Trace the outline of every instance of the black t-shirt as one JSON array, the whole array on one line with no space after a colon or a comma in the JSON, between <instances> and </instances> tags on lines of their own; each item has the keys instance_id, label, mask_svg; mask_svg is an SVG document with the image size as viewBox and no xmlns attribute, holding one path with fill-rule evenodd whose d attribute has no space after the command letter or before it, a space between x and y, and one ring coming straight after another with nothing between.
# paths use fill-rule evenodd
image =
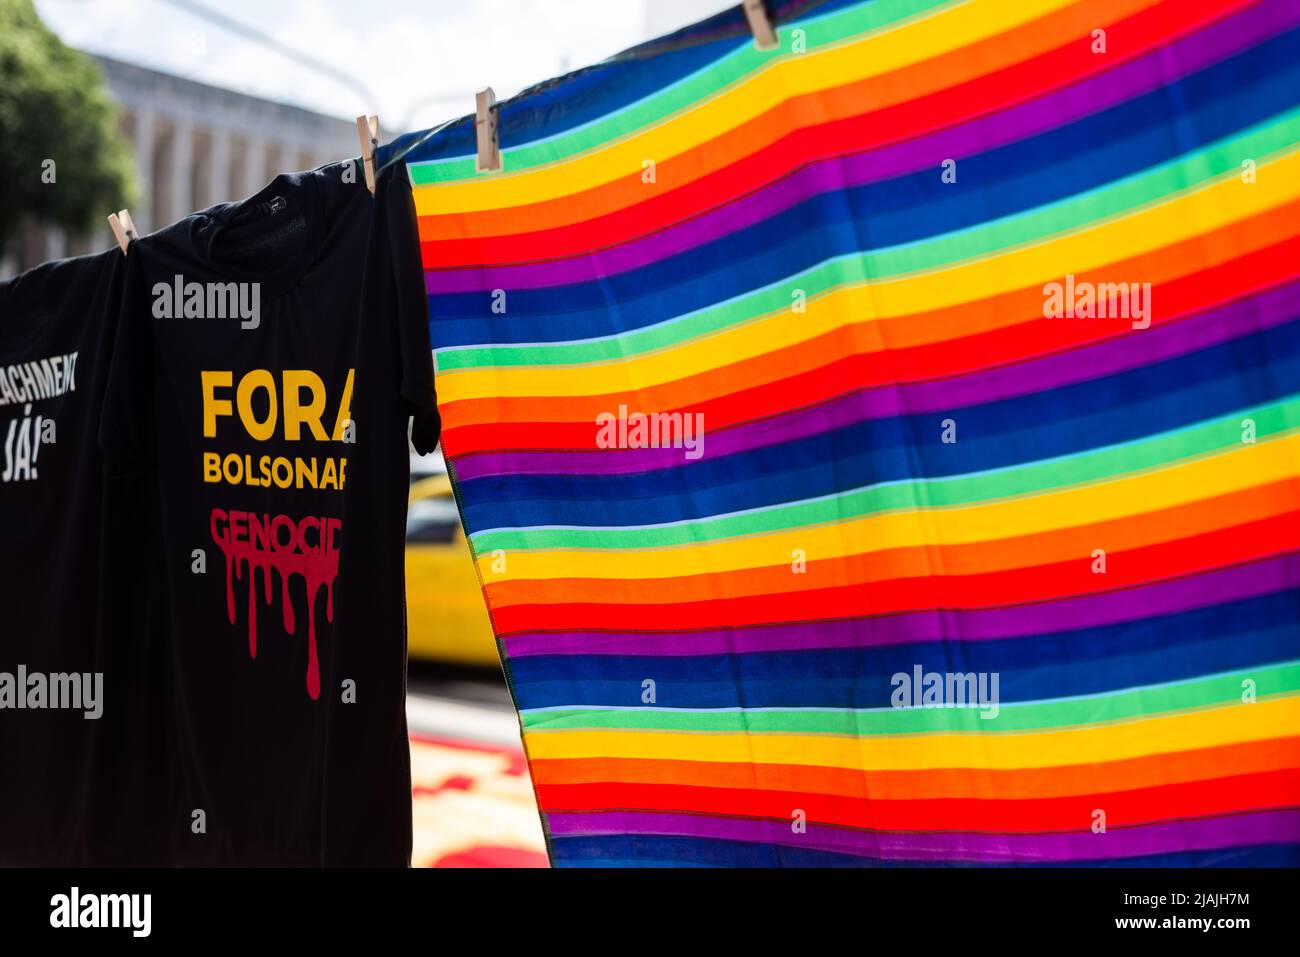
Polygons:
<instances>
[{"instance_id":1,"label":"black t-shirt","mask_svg":"<svg viewBox=\"0 0 1300 957\"><path fill-rule=\"evenodd\" d=\"M369 849L383 862L405 863L410 853L409 751L390 739L349 734L351 713L404 714L404 634L369 633L369 624L401 613L400 576L395 609L384 562L340 561L348 552L386 554L392 544L374 537L391 523L370 524L366 507L345 514L344 499L360 465L366 487L388 489L399 481L388 460L363 463L394 424L369 423L370 411L386 409L373 390L398 389L400 382L374 382L358 337L361 328L389 323L384 295L369 296L366 262L375 202L348 163L281 177L248 201L214 207L137 242L128 265L119 339L105 402L103 444L112 473L156 468L169 608L176 742L181 798L166 824L177 835L176 861L195 864L310 865L324 863L326 832L381 834L384 846ZM376 807L401 825L364 820ZM351 854L341 853L329 863L350 863ZM396 505L405 513L405 484ZM367 503L382 512L391 502Z\"/></svg>"},{"instance_id":2,"label":"black t-shirt","mask_svg":"<svg viewBox=\"0 0 1300 957\"><path fill-rule=\"evenodd\" d=\"M46 264L0 285L0 864L82 864L91 862L85 816L91 802L91 750L98 727L121 703L107 693L98 648L99 561L104 487L97 435L109 353L113 343L124 258L116 251Z\"/></svg>"}]
</instances>

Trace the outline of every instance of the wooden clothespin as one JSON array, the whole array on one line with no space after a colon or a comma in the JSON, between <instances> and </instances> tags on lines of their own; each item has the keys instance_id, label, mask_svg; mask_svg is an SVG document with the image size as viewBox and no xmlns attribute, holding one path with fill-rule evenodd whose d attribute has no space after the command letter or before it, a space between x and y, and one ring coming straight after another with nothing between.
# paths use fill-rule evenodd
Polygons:
<instances>
[{"instance_id":1,"label":"wooden clothespin","mask_svg":"<svg viewBox=\"0 0 1300 957\"><path fill-rule=\"evenodd\" d=\"M356 122L361 149L361 156L363 164L365 181L370 192L374 194L376 187L376 173L375 152L378 146L379 134L379 121L376 115L367 116L363 115L356 118Z\"/></svg>"},{"instance_id":2,"label":"wooden clothespin","mask_svg":"<svg viewBox=\"0 0 1300 957\"><path fill-rule=\"evenodd\" d=\"M477 149L476 172L496 171L502 169L498 130L498 113L495 96L491 87L479 91L476 95L476 115L475 124Z\"/></svg>"},{"instance_id":3,"label":"wooden clothespin","mask_svg":"<svg viewBox=\"0 0 1300 957\"><path fill-rule=\"evenodd\" d=\"M130 243L138 238L138 233L128 210L124 209L117 212L109 214L107 220L119 246L124 254L127 253Z\"/></svg>"},{"instance_id":4,"label":"wooden clothespin","mask_svg":"<svg viewBox=\"0 0 1300 957\"><path fill-rule=\"evenodd\" d=\"M775 28L768 14L764 0L743 0L742 6L757 47L762 50L770 50L779 47L779 42Z\"/></svg>"}]
</instances>

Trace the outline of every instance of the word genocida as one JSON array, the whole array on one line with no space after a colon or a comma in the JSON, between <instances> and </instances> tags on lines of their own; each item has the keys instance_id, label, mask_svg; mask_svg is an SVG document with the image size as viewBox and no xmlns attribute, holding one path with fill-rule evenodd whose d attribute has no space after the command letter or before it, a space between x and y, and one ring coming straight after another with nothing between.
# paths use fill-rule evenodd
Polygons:
<instances>
[{"instance_id":1,"label":"word genocida","mask_svg":"<svg viewBox=\"0 0 1300 957\"><path fill-rule=\"evenodd\" d=\"M256 572L259 568L263 573L265 602L272 601L272 571L278 573L281 583L285 633L294 634L296 618L289 591L289 580L296 575L302 578L306 589L308 626L306 689L313 701L320 696L320 679L316 619L316 596L322 589L327 593L326 617L333 621L333 589L339 562L338 540L343 526L340 519L328 516L310 516L297 520L288 516L213 509L210 518L210 533L225 555L227 615L232 625L237 620L233 582L242 565L248 569L248 644L250 657L257 657Z\"/></svg>"},{"instance_id":2,"label":"word genocida","mask_svg":"<svg viewBox=\"0 0 1300 957\"><path fill-rule=\"evenodd\" d=\"M355 372L350 369L331 417L327 418L329 395L323 379L311 370L281 370L278 380L268 369L254 369L242 375L236 386L232 370L205 370L200 373L202 401L202 434L205 439L217 439L223 419L238 420L244 437L257 443L309 441L351 443L355 441L355 427L349 415ZM343 489L347 457L286 454L206 451L202 453L203 482L255 487ZM333 423L327 432L325 421Z\"/></svg>"}]
</instances>

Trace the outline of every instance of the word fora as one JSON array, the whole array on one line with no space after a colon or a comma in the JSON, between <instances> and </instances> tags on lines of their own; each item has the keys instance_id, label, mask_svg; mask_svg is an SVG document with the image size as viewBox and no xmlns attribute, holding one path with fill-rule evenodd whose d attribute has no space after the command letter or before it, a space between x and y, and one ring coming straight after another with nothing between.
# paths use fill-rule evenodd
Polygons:
<instances>
[{"instance_id":1,"label":"word fora","mask_svg":"<svg viewBox=\"0 0 1300 957\"><path fill-rule=\"evenodd\" d=\"M1067 274L1064 283L1052 281L1043 286L1044 303L1043 312L1044 318L1121 319L1131 320L1132 329L1147 329L1151 322L1151 283L1110 282L1106 283L1076 282L1074 274Z\"/></svg>"},{"instance_id":2,"label":"word fora","mask_svg":"<svg viewBox=\"0 0 1300 957\"><path fill-rule=\"evenodd\" d=\"M216 319L240 318L241 329L257 329L260 325L260 284L256 282L184 282L183 276L176 274L172 284L161 282L154 284L152 291L154 299L152 312L155 318L183 318Z\"/></svg>"},{"instance_id":3,"label":"word fora","mask_svg":"<svg viewBox=\"0 0 1300 957\"><path fill-rule=\"evenodd\" d=\"M692 461L703 456L704 413L629 413L627 404L620 404L617 414L602 412L596 416L595 423L598 427L595 446L603 449L618 448L622 449L667 448L685 449L685 458Z\"/></svg>"},{"instance_id":4,"label":"word fora","mask_svg":"<svg viewBox=\"0 0 1300 957\"><path fill-rule=\"evenodd\" d=\"M235 391L235 401L218 396L218 390L229 390L233 384L233 372L229 370L203 370L200 374L202 405L203 438L216 438L218 418L234 417L237 407L239 420L248 436L257 441L268 441L277 434L277 425L283 422L282 437L287 441L300 441L304 425L315 441L347 441L355 370L349 369L330 433L325 432L322 422L327 403L327 390L321 377L309 369L282 370L279 391L274 376L268 369L254 369L243 375ZM254 408L254 400L260 391L266 396L266 412L260 418ZM303 402L304 389L310 398Z\"/></svg>"}]
</instances>

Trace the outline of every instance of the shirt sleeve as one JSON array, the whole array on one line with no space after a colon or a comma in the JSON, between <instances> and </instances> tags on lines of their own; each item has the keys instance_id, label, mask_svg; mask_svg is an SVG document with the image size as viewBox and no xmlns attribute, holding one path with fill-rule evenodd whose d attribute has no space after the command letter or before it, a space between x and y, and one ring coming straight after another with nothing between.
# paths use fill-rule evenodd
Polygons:
<instances>
[{"instance_id":1,"label":"shirt sleeve","mask_svg":"<svg viewBox=\"0 0 1300 957\"><path fill-rule=\"evenodd\" d=\"M121 290L120 315L111 352L99 427L99 442L104 455L106 472L110 476L156 468L157 460L154 408L155 382L155 360L148 292L141 267L141 254L138 241L130 245Z\"/></svg>"},{"instance_id":2,"label":"shirt sleeve","mask_svg":"<svg viewBox=\"0 0 1300 957\"><path fill-rule=\"evenodd\" d=\"M409 179L404 166L398 162L383 173L378 184L378 211L385 217L394 288L397 335L401 367L401 395L408 405L412 419L411 441L418 453L427 454L436 448L440 433L440 418L437 406L429 331L428 300L425 287L417 220Z\"/></svg>"}]
</instances>

